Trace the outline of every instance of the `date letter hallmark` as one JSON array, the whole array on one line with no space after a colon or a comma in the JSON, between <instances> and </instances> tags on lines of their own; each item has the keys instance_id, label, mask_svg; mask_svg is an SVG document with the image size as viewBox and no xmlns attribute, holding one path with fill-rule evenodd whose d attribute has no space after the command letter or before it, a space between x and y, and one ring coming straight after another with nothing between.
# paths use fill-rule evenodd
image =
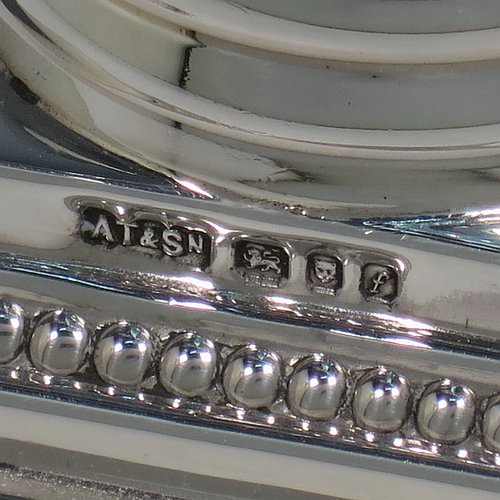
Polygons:
<instances>
[{"instance_id":1,"label":"date letter hallmark","mask_svg":"<svg viewBox=\"0 0 500 500\"><path fill-rule=\"evenodd\" d=\"M399 276L397 270L392 266L381 264L367 264L362 269L361 284L360 288L364 297L369 300L375 300L387 303L392 303L399 293Z\"/></svg>"},{"instance_id":2,"label":"date letter hallmark","mask_svg":"<svg viewBox=\"0 0 500 500\"><path fill-rule=\"evenodd\" d=\"M153 257L174 259L178 264L204 271L211 263L211 237L207 232L201 229L193 229L173 224L165 220L161 221L141 218L136 220L119 219L109 212L99 208L88 207L81 210L81 219L80 230L82 238L85 242L92 244L100 244L109 249L120 247L126 247Z\"/></svg>"},{"instance_id":3,"label":"date letter hallmark","mask_svg":"<svg viewBox=\"0 0 500 500\"><path fill-rule=\"evenodd\" d=\"M234 268L238 276L246 283L250 285L256 285L264 287L277 288L281 286L284 281L288 279L289 269L289 257L284 248L250 241L240 241L233 245L234 259Z\"/></svg>"}]
</instances>

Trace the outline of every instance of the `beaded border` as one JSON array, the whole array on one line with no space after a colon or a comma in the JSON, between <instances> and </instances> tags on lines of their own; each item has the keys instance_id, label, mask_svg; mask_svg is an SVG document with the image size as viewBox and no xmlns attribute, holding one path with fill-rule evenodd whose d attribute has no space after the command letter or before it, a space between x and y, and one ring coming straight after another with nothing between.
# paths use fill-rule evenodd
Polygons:
<instances>
[{"instance_id":1,"label":"beaded border","mask_svg":"<svg viewBox=\"0 0 500 500\"><path fill-rule=\"evenodd\" d=\"M113 386L100 380L91 357L95 343L95 334L91 332L91 345L89 358L81 371L66 377L37 370L32 366L26 353L33 327L37 318L36 314L23 334L24 348L14 360L0 367L0 389L8 391L20 391L39 396L140 414L163 419L179 420L192 425L207 425L229 430L251 432L328 447L333 447L368 454L456 468L486 475L498 476L500 469L500 452L487 448L482 430L484 414L493 405L500 404L499 394L475 395L474 422L466 439L458 443L448 443L428 440L419 433L416 414L422 394L430 384L410 381L412 401L406 421L398 431L385 433L370 430L359 426L353 413L352 402L357 383L366 372L378 368L392 369L388 366L344 367L347 383L343 401L335 417L326 421L304 418L293 414L287 405L286 390L289 379L298 361L318 353L306 352L297 357L281 356L282 370L279 394L268 408L248 409L231 404L225 395L221 379L221 374L230 354L242 347L241 343L234 345L222 344L212 338L220 354L216 380L213 387L203 397L185 398L167 392L161 385L157 376L160 350L158 345L142 384L138 387ZM175 335L187 332L171 331L167 337L157 342L164 345ZM260 342L258 347L268 348Z\"/></svg>"}]
</instances>

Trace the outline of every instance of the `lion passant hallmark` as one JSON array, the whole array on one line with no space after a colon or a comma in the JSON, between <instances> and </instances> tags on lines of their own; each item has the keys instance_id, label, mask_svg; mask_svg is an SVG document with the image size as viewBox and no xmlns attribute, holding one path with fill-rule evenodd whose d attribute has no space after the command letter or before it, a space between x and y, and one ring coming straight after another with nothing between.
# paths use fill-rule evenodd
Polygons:
<instances>
[{"instance_id":1,"label":"lion passant hallmark","mask_svg":"<svg viewBox=\"0 0 500 500\"><path fill-rule=\"evenodd\" d=\"M233 246L234 261L233 265L237 275L246 283L264 287L277 288L281 286L289 277L289 257L285 249L282 247L256 241L242 240L236 242Z\"/></svg>"},{"instance_id":2,"label":"lion passant hallmark","mask_svg":"<svg viewBox=\"0 0 500 500\"><path fill-rule=\"evenodd\" d=\"M345 273L347 266L351 266L350 276L358 276L356 288L360 300L391 305L400 294L404 275L401 260L371 249L340 247L320 241L308 241L298 238L280 238L275 235L244 232L234 228L229 238L225 239L215 232L213 223L174 210L170 211L142 206L130 206L120 203L89 198L85 199L72 199L72 206L79 214L79 235L84 242L107 249L119 248L135 252L167 262L172 261L189 270L199 271L218 275L224 268L237 280L251 287L290 289L289 284L296 290L308 291L312 295L340 296L354 284L348 282ZM212 266L212 259L227 259ZM224 247L231 251L220 251Z\"/></svg>"}]
</instances>

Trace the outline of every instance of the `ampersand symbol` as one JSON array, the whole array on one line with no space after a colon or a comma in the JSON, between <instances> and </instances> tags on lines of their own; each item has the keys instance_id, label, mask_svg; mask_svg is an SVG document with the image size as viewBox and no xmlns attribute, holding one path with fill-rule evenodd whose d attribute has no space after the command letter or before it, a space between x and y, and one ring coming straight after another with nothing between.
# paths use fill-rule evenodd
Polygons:
<instances>
[{"instance_id":1,"label":"ampersand symbol","mask_svg":"<svg viewBox=\"0 0 500 500\"><path fill-rule=\"evenodd\" d=\"M145 227L143 235L140 239L140 245L143 246L153 248L158 248L157 245L158 241L159 241L155 236L154 230L150 227Z\"/></svg>"}]
</instances>

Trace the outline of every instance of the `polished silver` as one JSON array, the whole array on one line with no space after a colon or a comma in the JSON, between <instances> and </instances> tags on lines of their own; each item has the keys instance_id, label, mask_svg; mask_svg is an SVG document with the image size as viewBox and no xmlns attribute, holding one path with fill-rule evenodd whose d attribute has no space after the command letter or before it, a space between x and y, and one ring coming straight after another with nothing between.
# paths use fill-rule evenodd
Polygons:
<instances>
[{"instance_id":1,"label":"polished silver","mask_svg":"<svg viewBox=\"0 0 500 500\"><path fill-rule=\"evenodd\" d=\"M495 252L500 252L500 208L477 210L473 209L458 213L451 213L444 215L409 217L401 217L396 219L384 218L363 221L364 226L398 232L398 233L418 235L428 238L451 243L455 245L467 246Z\"/></svg>"},{"instance_id":2,"label":"polished silver","mask_svg":"<svg viewBox=\"0 0 500 500\"><path fill-rule=\"evenodd\" d=\"M429 384L423 393L418 404L417 417L417 426L420 433L429 440L446 443L456 443L465 440L469 434L474 423L475 413L475 397L473 391L465 386L456 384L446 379Z\"/></svg>"},{"instance_id":3,"label":"polished silver","mask_svg":"<svg viewBox=\"0 0 500 500\"><path fill-rule=\"evenodd\" d=\"M210 340L194 333L185 333L175 337L166 345L161 359L159 371L159 380L166 390L180 396L194 397L203 395L213 386L218 370L218 354L214 343Z\"/></svg>"},{"instance_id":4,"label":"polished silver","mask_svg":"<svg viewBox=\"0 0 500 500\"><path fill-rule=\"evenodd\" d=\"M18 355L22 345L25 331L25 314L20 305L4 300L0 300L0 363L5 363L13 359Z\"/></svg>"},{"instance_id":5,"label":"polished silver","mask_svg":"<svg viewBox=\"0 0 500 500\"><path fill-rule=\"evenodd\" d=\"M292 336L270 349L269 340L262 336L256 345L242 346L228 328L214 322L206 333L201 334L182 329L164 333L150 308L144 324L153 329L159 328L165 343L163 354L176 352L176 357L172 357L174 372L181 367L176 362L183 346L195 343L194 353L203 353L203 345L210 352L213 345L220 354L216 361L227 365L222 388L216 375L214 384L198 397L200 371L192 378L181 370L175 382L180 386L188 381L192 396L161 390L161 362L159 367L154 356L150 358L146 370L147 376L137 385L114 384L96 379L93 367L88 363L81 372L69 377L47 376L47 370L36 370L22 354L13 363L0 366L0 382L8 390L71 402L80 401L97 406L110 405L117 412L121 411L156 418L180 420L185 424L222 426L227 430L243 432L260 430L280 439L295 440L299 437L301 442L328 447L337 447L361 454L376 452L386 456L403 460L415 459L421 462L488 474L498 470L497 456L494 452L497 420L496 407L499 398L486 399L496 387L496 377L489 378L487 371L470 378L470 386L478 391L478 409L483 425L465 441L446 441L447 447L437 447L436 441L445 443L444 439L428 439L423 433L418 414L419 405L415 411L408 405L408 417L400 429L388 431L379 427L383 417L387 418L387 409L400 409L397 393L404 395L405 382L396 366L404 366L416 394L423 392L424 399L439 392L449 407L466 407L468 403L457 403L462 395L470 396L472 391L461 386L450 391L449 380L426 386L428 365L417 370L395 358L384 368L372 369L369 361L352 356L338 355L344 368L340 367L326 355L306 353L302 342L292 346ZM324 403L323 395L332 395L327 384L323 384L323 391L315 392L312 374L322 376L334 373L335 382L345 382L346 390L339 405L334 401L322 406L319 410L339 408L333 419L322 412L306 415L305 411L318 408L317 403ZM102 304L98 296L93 307L101 311L98 316L87 310L89 323L108 325L100 330L130 328L131 322L109 323L104 320L111 303ZM257 407L256 397L267 396L276 389L272 375L279 373L282 377L277 386L279 391L268 399L265 406ZM365 414L376 422L377 427L360 421L359 401L367 403ZM39 308L27 298L15 301L28 311L27 319ZM387 388L393 398L373 398L375 390ZM294 410L291 395L303 394L300 411ZM116 295L113 302L122 303L130 311L128 297ZM343 349L341 338L336 338L334 359ZM373 339L371 358L378 357L380 353ZM182 318L187 324L194 313L194 307ZM235 389L232 395L222 389L230 385ZM141 316L141 307L133 308L135 316ZM449 365L439 369L444 373L452 369ZM34 288L34 281L29 276L26 281ZM444 410L445 405L437 403L437 410ZM365 391L366 399L360 398L361 390ZM391 346L382 345L384 353ZM292 393L293 387L304 390ZM158 303L159 310L163 310L164 304ZM375 378L381 383L375 387Z\"/></svg>"},{"instance_id":6,"label":"polished silver","mask_svg":"<svg viewBox=\"0 0 500 500\"><path fill-rule=\"evenodd\" d=\"M138 299L147 298L160 303L176 304L177 297L173 291L188 299L195 297L191 310L197 310L202 307L208 310L217 309L229 314L236 313L244 317L250 311L257 310L272 321L273 326L278 322L291 326L313 327L329 331L335 325L331 333L338 341L342 338L376 341L382 345L384 352L391 347L404 346L409 348L399 352L404 358L414 362L416 351L424 349L430 355L435 355L456 367L458 363L462 372L464 366L477 368L486 364L494 370L498 365L492 354L500 356L500 351L492 335L481 336L461 328L454 328L449 325L432 323L419 317L400 314L387 314L371 309L348 307L339 307L334 303L317 303L276 296L276 299L259 294L249 294L238 289L230 290L218 286L216 280L196 278L188 274L161 274L157 272L138 272L131 270L125 272L117 267L105 267L96 264L87 265L72 261L61 262L54 259L43 259L0 251L0 271L12 272L19 271L24 274L42 276L48 272L52 280L62 284L67 281L81 283L97 292L111 290L121 295L133 296ZM284 305L288 314L282 314Z\"/></svg>"},{"instance_id":7,"label":"polished silver","mask_svg":"<svg viewBox=\"0 0 500 500\"><path fill-rule=\"evenodd\" d=\"M489 450L500 453L500 395L497 395L491 398L488 404L488 406L484 414L482 422L482 428L484 444Z\"/></svg>"},{"instance_id":8,"label":"polished silver","mask_svg":"<svg viewBox=\"0 0 500 500\"><path fill-rule=\"evenodd\" d=\"M153 331L196 331L220 347L221 365L251 339L259 349L273 349L283 361L283 379L270 406L246 412L226 394L218 378L202 399L164 391L159 380L159 357L152 356L141 384L111 387L97 377L92 365L73 377L48 376L31 366L24 353L0 369L1 388L45 401L58 397L74 413L76 402L113 410L115 418L145 419L166 434L168 420L179 421L189 434L204 426L257 437L254 442L297 444L295 457L336 450L353 460L369 456L393 467L410 462L433 465L438 479L498 477L498 459L478 427L465 441L437 445L417 429L416 406L400 429L382 434L355 418L353 401L357 380L379 363L407 376L418 400L428 381L446 377L459 380L477 393L477 411L482 413L491 394L498 392L499 357L497 304L500 298L498 255L499 112L498 87L498 32L493 21L472 34L452 29L447 36L391 34L387 15L382 34L325 29L266 16L221 0L97 1L79 11L62 0L0 1L0 52L11 72L0 75L0 116L12 118L0 130L0 192L4 208L0 213L0 283L5 297L23 289L16 299L28 313L69 305L93 326L126 317ZM287 408L287 388L297 361L320 351L345 367L347 391L335 419L298 418ZM95 21L102 12L112 12L112 31L97 34ZM412 221L401 229L369 224L373 219ZM210 265L199 265L209 247L195 236L200 229L210 240ZM139 33L133 51L115 37ZM100 211L95 219L82 211L86 202ZM481 205L477 216L459 219ZM167 62L172 74L158 74Z\"/></svg>"},{"instance_id":9,"label":"polished silver","mask_svg":"<svg viewBox=\"0 0 500 500\"><path fill-rule=\"evenodd\" d=\"M141 383L149 366L153 350L153 344L151 335L145 328L138 324L125 321L121 321L105 327L101 332L94 353L94 362L99 376L106 382L111 384L136 386Z\"/></svg>"},{"instance_id":10,"label":"polished silver","mask_svg":"<svg viewBox=\"0 0 500 500\"><path fill-rule=\"evenodd\" d=\"M355 10L352 4L343 0L275 0L271 2L264 0L237 0L235 4L270 15L312 25L364 32L405 33L439 33L465 31L497 27L500 14L500 6L493 0L457 0L436 2L418 1L388 3L384 0L357 0Z\"/></svg>"},{"instance_id":11,"label":"polished silver","mask_svg":"<svg viewBox=\"0 0 500 500\"><path fill-rule=\"evenodd\" d=\"M30 357L35 367L42 371L65 376L78 372L85 363L89 348L89 333L84 321L81 317L61 309L45 313L37 320L30 339L29 348Z\"/></svg>"},{"instance_id":12,"label":"polished silver","mask_svg":"<svg viewBox=\"0 0 500 500\"><path fill-rule=\"evenodd\" d=\"M273 289L280 288L292 293L307 294L313 302L318 300L317 294L337 296L343 292L344 297L357 305L364 298L374 299L383 304L392 304L397 297L410 268L409 264L404 257L384 251L377 251L362 245L342 244L338 248L321 246L321 234L317 239L305 240L298 235L288 236L261 231L260 227L231 227L231 238L226 239L227 229L212 221L180 209L166 210L157 207L121 202L110 198L86 197L74 196L65 199L65 204L79 215L79 237L86 243L93 245L97 255L101 254L106 260L106 253L135 251L147 257L148 264L153 256L165 263L172 259L176 269L201 271L210 276L232 279L234 292L242 288L242 284ZM344 285L344 270L348 267L361 277ZM226 252L230 252L231 258L227 259Z\"/></svg>"},{"instance_id":13,"label":"polished silver","mask_svg":"<svg viewBox=\"0 0 500 500\"><path fill-rule=\"evenodd\" d=\"M238 349L230 355L223 373L223 387L229 401L238 406L242 406L246 408L258 408L269 407L277 398L281 376L281 361L277 354L264 348L259 348L253 344Z\"/></svg>"},{"instance_id":14,"label":"polished silver","mask_svg":"<svg viewBox=\"0 0 500 500\"><path fill-rule=\"evenodd\" d=\"M357 424L366 429L382 432L394 432L400 429L408 418L411 400L411 389L408 381L404 376L384 368L376 368L365 373L358 381L353 398L352 408Z\"/></svg>"},{"instance_id":15,"label":"polished silver","mask_svg":"<svg viewBox=\"0 0 500 500\"><path fill-rule=\"evenodd\" d=\"M295 415L313 419L327 420L335 417L343 401L346 388L346 376L343 367L333 360L322 355L317 354L300 360L296 365L288 383L287 402L290 409Z\"/></svg>"}]
</instances>

